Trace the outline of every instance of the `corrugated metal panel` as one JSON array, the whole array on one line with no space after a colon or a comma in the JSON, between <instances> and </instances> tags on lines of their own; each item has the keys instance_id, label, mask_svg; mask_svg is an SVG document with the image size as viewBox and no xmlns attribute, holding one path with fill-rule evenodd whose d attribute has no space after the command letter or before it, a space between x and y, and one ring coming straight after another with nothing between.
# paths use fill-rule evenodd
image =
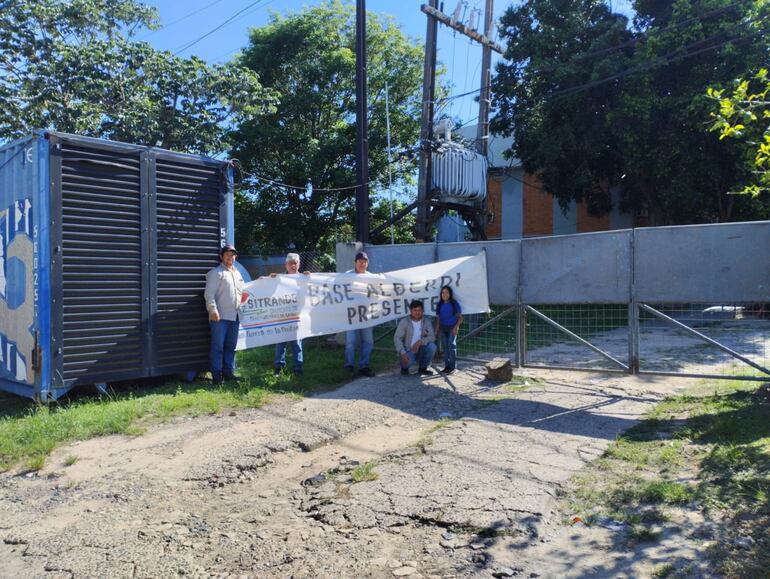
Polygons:
<instances>
[{"instance_id":1,"label":"corrugated metal panel","mask_svg":"<svg viewBox=\"0 0 770 579\"><path fill-rule=\"evenodd\" d=\"M62 355L61 372L65 384L78 383L84 384L147 375L144 357L142 253L143 249L142 182L140 151L117 151L63 139L61 143L61 343Z\"/></svg>"},{"instance_id":2,"label":"corrugated metal panel","mask_svg":"<svg viewBox=\"0 0 770 579\"><path fill-rule=\"evenodd\" d=\"M177 158L158 156L155 164L156 186L156 203L155 212L157 239L157 291L153 333L154 339L155 368L158 373L207 368L210 332L203 297L206 272L216 264L216 257L220 244L220 208L223 198L223 179L220 165L191 161L185 162Z\"/></svg>"}]
</instances>

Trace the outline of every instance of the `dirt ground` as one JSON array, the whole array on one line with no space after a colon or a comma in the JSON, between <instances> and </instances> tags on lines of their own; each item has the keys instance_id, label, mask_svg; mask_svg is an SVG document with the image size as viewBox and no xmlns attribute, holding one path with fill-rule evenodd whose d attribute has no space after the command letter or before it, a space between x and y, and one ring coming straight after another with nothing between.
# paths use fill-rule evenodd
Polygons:
<instances>
[{"instance_id":1,"label":"dirt ground","mask_svg":"<svg viewBox=\"0 0 770 579\"><path fill-rule=\"evenodd\" d=\"M301 400L277 399L262 409L175 421L153 427L141 437L109 436L60 448L39 474L0 474L0 578L162 577L648 577L658 565L678 560L701 561L709 534L690 532L703 526L701 519L651 545L630 546L616 525L569 526L557 508L556 496L566 481L666 394L691 382L668 378L539 370L516 371L528 381L523 389L486 382L482 365L465 365L457 375L422 378L389 374L356 380L338 389ZM354 481L355 467L374 460L375 480ZM68 456L78 460L66 467Z\"/></svg>"}]
</instances>

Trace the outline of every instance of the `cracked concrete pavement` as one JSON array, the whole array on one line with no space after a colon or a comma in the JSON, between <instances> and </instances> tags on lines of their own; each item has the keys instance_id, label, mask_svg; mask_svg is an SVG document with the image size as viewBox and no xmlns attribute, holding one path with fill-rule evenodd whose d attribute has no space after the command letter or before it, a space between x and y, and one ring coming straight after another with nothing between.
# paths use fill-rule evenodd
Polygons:
<instances>
[{"instance_id":1,"label":"cracked concrete pavement","mask_svg":"<svg viewBox=\"0 0 770 579\"><path fill-rule=\"evenodd\" d=\"M465 365L458 374L422 379L391 374L359 379L332 391L301 400L277 399L259 410L243 410L156 425L141 437L108 436L71 445L56 452L40 474L8 473L0 476L0 577L395 577L581 576L587 568L601 574L604 562L614 560L610 538L592 535L574 538L555 508L560 487L671 389L671 381L617 375L531 370L518 372L529 381L522 389L486 382L480 365ZM375 479L356 482L359 466L372 460ZM566 553L585 564L573 570L560 564ZM77 456L77 462L65 467L67 456ZM637 560L622 568L633 574Z\"/></svg>"}]
</instances>

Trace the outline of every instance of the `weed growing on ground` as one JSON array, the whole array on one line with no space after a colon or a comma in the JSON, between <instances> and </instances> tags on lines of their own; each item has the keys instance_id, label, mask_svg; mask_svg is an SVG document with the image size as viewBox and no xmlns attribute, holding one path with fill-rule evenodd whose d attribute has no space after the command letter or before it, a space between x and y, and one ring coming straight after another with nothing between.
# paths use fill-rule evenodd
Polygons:
<instances>
[{"instance_id":1,"label":"weed growing on ground","mask_svg":"<svg viewBox=\"0 0 770 579\"><path fill-rule=\"evenodd\" d=\"M71 466L75 464L78 460L78 457L74 455L69 455L65 458L64 462L64 466Z\"/></svg>"},{"instance_id":2,"label":"weed growing on ground","mask_svg":"<svg viewBox=\"0 0 770 579\"><path fill-rule=\"evenodd\" d=\"M630 527L629 534L629 538L635 541L642 542L656 542L661 538L663 533L661 529L654 529L650 527L642 525L634 525Z\"/></svg>"},{"instance_id":3,"label":"weed growing on ground","mask_svg":"<svg viewBox=\"0 0 770 579\"><path fill-rule=\"evenodd\" d=\"M433 440L430 435L447 426L453 422L453 419L448 417L442 417L431 427L423 432L420 437L414 445L414 446L418 448L420 452L425 453L427 452L427 447L433 444Z\"/></svg>"},{"instance_id":4,"label":"weed growing on ground","mask_svg":"<svg viewBox=\"0 0 770 579\"><path fill-rule=\"evenodd\" d=\"M676 569L674 565L669 563L664 564L656 567L655 568L652 573L652 577L655 579L666 579L671 576L672 576Z\"/></svg>"},{"instance_id":5,"label":"weed growing on ground","mask_svg":"<svg viewBox=\"0 0 770 579\"><path fill-rule=\"evenodd\" d=\"M356 467L351 473L351 478L355 483L367 481L373 481L377 479L379 475L373 470L376 465L375 461L367 461L367 462Z\"/></svg>"}]
</instances>

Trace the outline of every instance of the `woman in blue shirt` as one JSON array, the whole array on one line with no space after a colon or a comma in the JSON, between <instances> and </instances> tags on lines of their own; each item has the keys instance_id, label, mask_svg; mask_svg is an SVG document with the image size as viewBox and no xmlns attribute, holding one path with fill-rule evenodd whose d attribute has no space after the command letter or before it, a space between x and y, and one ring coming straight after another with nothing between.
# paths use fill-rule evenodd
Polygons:
<instances>
[{"instance_id":1,"label":"woman in blue shirt","mask_svg":"<svg viewBox=\"0 0 770 579\"><path fill-rule=\"evenodd\" d=\"M436 307L436 333L440 338L445 357L445 366L440 372L446 374L451 374L455 372L456 363L457 341L457 337L460 325L463 319L460 305L454 298L452 287L447 286L443 286L440 291L440 299Z\"/></svg>"}]
</instances>

